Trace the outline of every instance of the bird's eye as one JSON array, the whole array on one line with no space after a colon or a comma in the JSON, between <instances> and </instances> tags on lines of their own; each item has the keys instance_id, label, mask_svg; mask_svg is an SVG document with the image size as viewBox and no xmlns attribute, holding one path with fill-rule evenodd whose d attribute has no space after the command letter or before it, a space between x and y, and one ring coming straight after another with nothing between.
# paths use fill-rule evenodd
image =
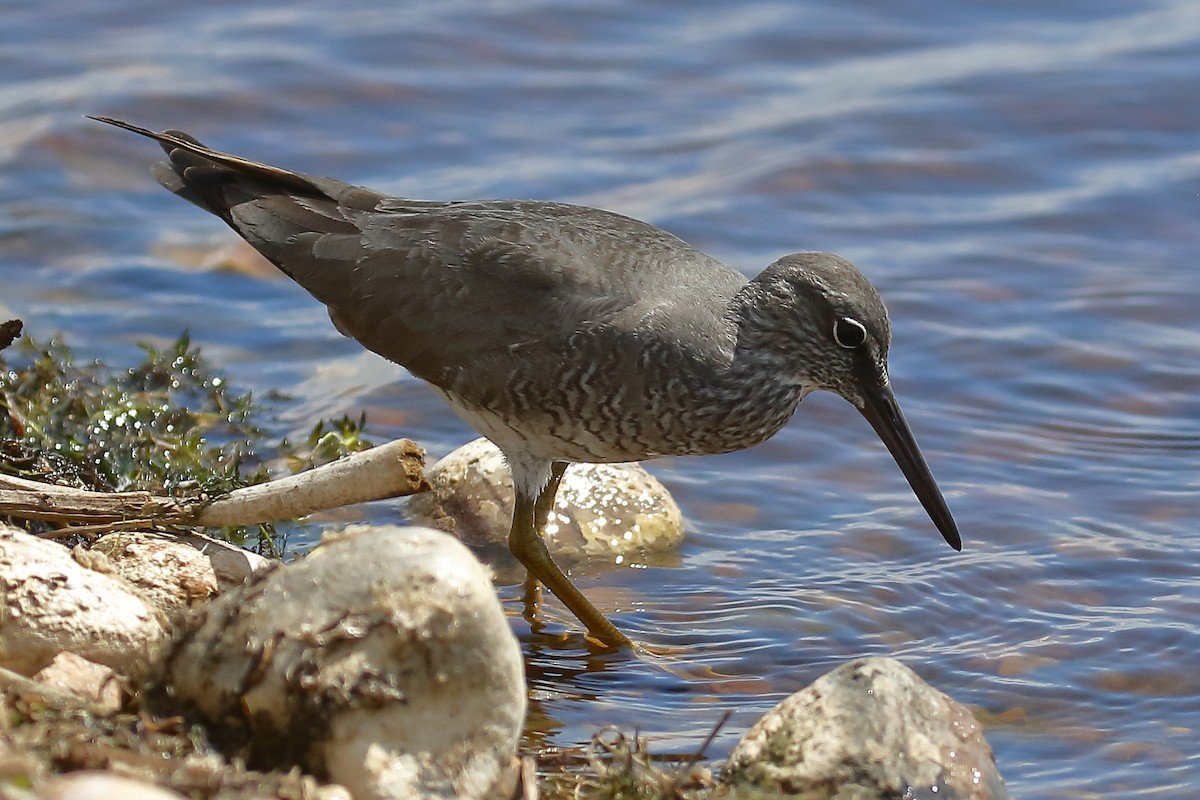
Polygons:
<instances>
[{"instance_id":1,"label":"bird's eye","mask_svg":"<svg viewBox=\"0 0 1200 800\"><path fill-rule=\"evenodd\" d=\"M865 327L855 319L847 317L840 317L835 321L833 332L835 342L840 346L847 349L853 349L862 345L866 340L867 336Z\"/></svg>"}]
</instances>

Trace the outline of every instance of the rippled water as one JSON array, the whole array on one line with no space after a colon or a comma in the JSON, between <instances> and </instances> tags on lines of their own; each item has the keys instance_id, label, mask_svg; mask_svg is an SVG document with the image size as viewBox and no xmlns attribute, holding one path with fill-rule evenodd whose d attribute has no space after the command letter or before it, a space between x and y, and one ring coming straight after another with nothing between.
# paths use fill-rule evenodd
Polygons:
<instances>
[{"instance_id":1,"label":"rippled water","mask_svg":"<svg viewBox=\"0 0 1200 800\"><path fill-rule=\"evenodd\" d=\"M164 194L145 173L152 147L81 119L83 113L113 114L154 127L181 127L226 150L419 197L544 197L595 204L651 220L751 273L791 249L831 249L855 260L883 291L893 314L892 374L898 396L959 521L967 545L961 555L946 549L870 428L840 398L812 396L775 440L746 453L652 464L683 506L692 530L676 565L641 569L594 564L576 574L587 593L639 639L679 647L672 660L589 654L562 615L539 637L519 622L534 698L527 743L570 747L607 722L643 731L665 752L694 749L726 708L736 712L710 751L720 758L761 712L845 658L891 654L978 712L1016 797L1193 797L1200 782L1200 503L1200 268L1200 8L1192 0L936 3L930 0L785 3L481 2L323 4L38 3L7 1L0 33L0 304L41 337L58 330L84 354L130 363L139 341L168 342L186 327L242 388L294 395L278 432L305 431L318 417L368 410L376 436L413 435L438 456L472 436L423 385L337 336L314 301L290 283L185 267L170 252L228 242L220 224ZM360 512L380 522L397 518L395 507L377 503ZM515 615L518 590L502 590Z\"/></svg>"}]
</instances>

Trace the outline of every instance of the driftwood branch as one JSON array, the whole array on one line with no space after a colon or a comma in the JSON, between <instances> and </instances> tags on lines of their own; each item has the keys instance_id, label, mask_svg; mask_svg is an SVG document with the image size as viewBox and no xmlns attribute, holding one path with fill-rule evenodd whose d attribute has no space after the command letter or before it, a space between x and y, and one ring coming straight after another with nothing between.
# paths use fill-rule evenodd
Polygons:
<instances>
[{"instance_id":1,"label":"driftwood branch","mask_svg":"<svg viewBox=\"0 0 1200 800\"><path fill-rule=\"evenodd\" d=\"M429 489L424 476L424 451L412 441L403 438L296 475L233 491L218 498L189 499L157 496L147 492L94 492L0 475L0 515L66 523L70 525L49 535L66 536L81 533L96 533L156 525L237 526L292 519L336 507L412 494Z\"/></svg>"},{"instance_id":2,"label":"driftwood branch","mask_svg":"<svg viewBox=\"0 0 1200 800\"><path fill-rule=\"evenodd\" d=\"M237 490L207 505L196 518L196 524L216 526L244 525L294 518L336 507L413 494L430 488L424 477L424 450L410 440L402 439L339 460L293 476Z\"/></svg>"}]
</instances>

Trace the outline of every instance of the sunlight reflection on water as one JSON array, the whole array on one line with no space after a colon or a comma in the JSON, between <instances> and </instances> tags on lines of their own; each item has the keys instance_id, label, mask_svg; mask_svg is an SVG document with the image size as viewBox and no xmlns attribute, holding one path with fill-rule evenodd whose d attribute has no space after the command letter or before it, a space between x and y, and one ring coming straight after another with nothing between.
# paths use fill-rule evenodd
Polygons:
<instances>
[{"instance_id":1,"label":"sunlight reflection on water","mask_svg":"<svg viewBox=\"0 0 1200 800\"><path fill-rule=\"evenodd\" d=\"M130 362L136 341L170 341L186 328L239 386L291 395L276 433L305 432L318 418L368 410L374 435L418 437L436 457L473 437L420 383L339 337L311 298L286 282L170 264L162 244L220 248L229 238L214 222L163 195L144 171L154 151L81 120L82 113L111 113L156 127L183 127L220 148L421 197L518 196L581 201L648 218L750 272L795 248L836 250L858 261L889 300L895 332L891 365L897 395L964 531L965 553L946 550L886 452L852 407L833 397L811 397L777 439L748 452L650 465L675 494L692 529L676 566L629 570L593 563L574 571L588 595L642 641L675 649L671 659L590 654L573 624L551 604L547 632L534 636L517 614L517 587L500 587L526 651L533 702L528 743L563 747L585 742L599 724L640 729L668 750L694 749L726 708L737 711L710 751L719 758L762 711L845 659L870 653L899 656L937 687L977 709L1015 797L1055 797L1147 792L1184 799L1200 781L1194 726L1200 704L1193 666L1200 645L1197 507L1200 442L1200 275L1191 265L1199 248L1200 106L1195 101L1200 16L1190 1L967 6L848 4L558 4L545 2L323 5L189 6L118 0L95 12L18 4L7 11L0 93L0 299L39 338L61 331L85 356ZM395 521L397 509L376 503L354 513Z\"/></svg>"}]
</instances>

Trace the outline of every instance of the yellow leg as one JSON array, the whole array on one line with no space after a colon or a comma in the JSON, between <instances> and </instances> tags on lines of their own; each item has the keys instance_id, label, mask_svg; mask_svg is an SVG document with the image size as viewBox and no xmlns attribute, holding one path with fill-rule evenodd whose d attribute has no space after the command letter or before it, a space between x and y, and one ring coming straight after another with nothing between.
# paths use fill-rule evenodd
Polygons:
<instances>
[{"instance_id":1,"label":"yellow leg","mask_svg":"<svg viewBox=\"0 0 1200 800\"><path fill-rule=\"evenodd\" d=\"M564 462L554 462L551 466L551 472L547 485L538 497L534 507L534 522L535 530L543 534L560 484L568 464ZM524 585L524 618L530 625L531 630L537 634L544 626L538 616L541 603L541 585L532 572L527 571L527 575Z\"/></svg>"},{"instance_id":2,"label":"yellow leg","mask_svg":"<svg viewBox=\"0 0 1200 800\"><path fill-rule=\"evenodd\" d=\"M536 587L539 580L587 627L590 637L612 647L632 646L631 640L619 631L574 585L551 558L541 534L551 508L566 464L557 462L553 467L549 483L535 499L517 491L512 527L509 538L509 546L512 553L527 569L526 595L527 613L530 605L529 601L532 595L536 609Z\"/></svg>"},{"instance_id":3,"label":"yellow leg","mask_svg":"<svg viewBox=\"0 0 1200 800\"><path fill-rule=\"evenodd\" d=\"M544 532L551 511L562 479L568 466L568 462L552 462L550 476L546 486L538 496L534 506L534 526L539 533Z\"/></svg>"}]
</instances>

